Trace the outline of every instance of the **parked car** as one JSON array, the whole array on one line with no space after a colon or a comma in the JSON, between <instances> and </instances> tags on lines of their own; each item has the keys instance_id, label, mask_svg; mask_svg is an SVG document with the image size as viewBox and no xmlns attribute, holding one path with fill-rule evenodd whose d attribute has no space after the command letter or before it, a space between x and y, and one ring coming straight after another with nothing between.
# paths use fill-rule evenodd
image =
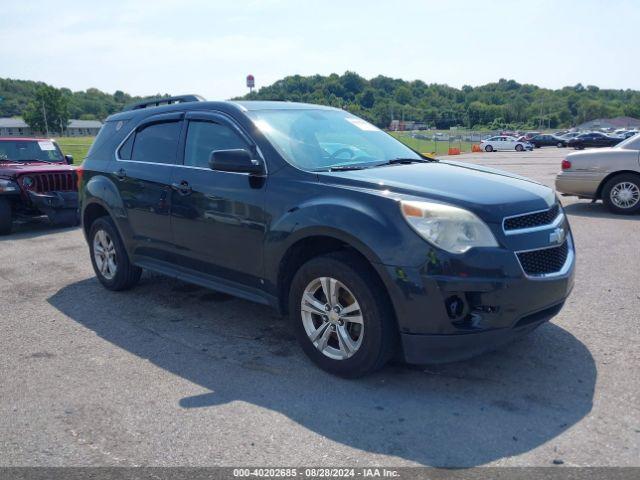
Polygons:
<instances>
[{"instance_id":1,"label":"parked car","mask_svg":"<svg viewBox=\"0 0 640 480\"><path fill-rule=\"evenodd\" d=\"M621 138L608 135L598 132L590 132L581 134L567 141L567 146L577 149L583 149L587 147L610 147L622 142Z\"/></svg>"},{"instance_id":2,"label":"parked car","mask_svg":"<svg viewBox=\"0 0 640 480\"><path fill-rule=\"evenodd\" d=\"M530 143L525 141L520 141L513 137L500 135L502 136L494 136L480 142L480 148L487 152L509 150L509 151L513 150L517 151L532 150L534 146Z\"/></svg>"},{"instance_id":3,"label":"parked car","mask_svg":"<svg viewBox=\"0 0 640 480\"><path fill-rule=\"evenodd\" d=\"M555 146L559 148L567 146L567 141L563 138L556 135L550 134L539 134L534 137L529 141L535 148L539 148L545 146Z\"/></svg>"},{"instance_id":4,"label":"parked car","mask_svg":"<svg viewBox=\"0 0 640 480\"><path fill-rule=\"evenodd\" d=\"M540 134L542 132L533 131L529 131L524 134L524 137L528 140L529 140L536 136Z\"/></svg>"},{"instance_id":5,"label":"parked car","mask_svg":"<svg viewBox=\"0 0 640 480\"><path fill-rule=\"evenodd\" d=\"M64 155L55 141L49 139L15 138L0 138L0 236L11 233L14 220L18 218L29 218L46 215L52 223L68 225L77 224L77 181L74 167L69 165L73 161L70 155Z\"/></svg>"},{"instance_id":6,"label":"parked car","mask_svg":"<svg viewBox=\"0 0 640 480\"><path fill-rule=\"evenodd\" d=\"M569 132L562 135L561 136L562 139L568 140L572 138L574 138L586 132Z\"/></svg>"},{"instance_id":7,"label":"parked car","mask_svg":"<svg viewBox=\"0 0 640 480\"><path fill-rule=\"evenodd\" d=\"M369 123L341 109L288 102L202 102L193 95L160 100L171 104L155 107L157 99L108 117L82 167L80 200L83 225L95 274L107 290L123 290L135 286L144 268L273 307L290 316L290 327L307 355L322 369L349 378L378 369L394 356L412 363L442 362L471 357L531 331L558 313L573 286L574 250L570 226L552 189L536 182L494 169L426 158Z\"/></svg>"},{"instance_id":8,"label":"parked car","mask_svg":"<svg viewBox=\"0 0 640 480\"><path fill-rule=\"evenodd\" d=\"M556 190L565 195L576 196L580 198L601 199L607 208L614 213L627 214L640 212L640 136L634 136L625 140L614 147L602 149L570 153L562 163L562 171L556 178Z\"/></svg>"},{"instance_id":9,"label":"parked car","mask_svg":"<svg viewBox=\"0 0 640 480\"><path fill-rule=\"evenodd\" d=\"M626 131L619 134L617 135L623 139L626 139L635 135L640 132L637 130L628 130L630 131Z\"/></svg>"}]
</instances>

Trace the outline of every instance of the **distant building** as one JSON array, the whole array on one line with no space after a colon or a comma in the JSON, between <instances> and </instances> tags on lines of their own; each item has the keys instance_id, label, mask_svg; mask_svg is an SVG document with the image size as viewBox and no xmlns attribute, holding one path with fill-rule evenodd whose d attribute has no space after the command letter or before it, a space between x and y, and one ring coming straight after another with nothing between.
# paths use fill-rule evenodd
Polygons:
<instances>
[{"instance_id":1,"label":"distant building","mask_svg":"<svg viewBox=\"0 0 640 480\"><path fill-rule=\"evenodd\" d=\"M632 117L616 117L614 118L604 118L592 120L579 125L576 128L583 130L602 129L636 128L640 128L640 120Z\"/></svg>"},{"instance_id":2,"label":"distant building","mask_svg":"<svg viewBox=\"0 0 640 480\"><path fill-rule=\"evenodd\" d=\"M16 137L45 136L45 132L38 132L33 130L26 124L22 118L18 117L12 118L0 118L0 137L18 136ZM63 133L64 136L96 136L102 126L102 122L95 120L80 120L72 119ZM58 135L58 132L50 131L50 135Z\"/></svg>"},{"instance_id":3,"label":"distant building","mask_svg":"<svg viewBox=\"0 0 640 480\"><path fill-rule=\"evenodd\" d=\"M33 133L30 127L24 122L22 118L17 117L15 118L0 118L0 137L15 136L32 136Z\"/></svg>"},{"instance_id":4,"label":"distant building","mask_svg":"<svg viewBox=\"0 0 640 480\"><path fill-rule=\"evenodd\" d=\"M102 122L95 120L79 120L71 119L64 134L67 136L96 136L102 126Z\"/></svg>"}]
</instances>

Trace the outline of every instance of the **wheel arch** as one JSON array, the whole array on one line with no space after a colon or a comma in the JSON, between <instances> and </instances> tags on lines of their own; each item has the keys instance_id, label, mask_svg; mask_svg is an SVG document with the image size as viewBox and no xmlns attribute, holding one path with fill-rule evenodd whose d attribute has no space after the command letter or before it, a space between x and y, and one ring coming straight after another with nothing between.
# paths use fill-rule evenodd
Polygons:
<instances>
[{"instance_id":1,"label":"wheel arch","mask_svg":"<svg viewBox=\"0 0 640 480\"><path fill-rule=\"evenodd\" d=\"M391 307L395 308L388 292L386 284L377 266L379 258L365 245L345 232L321 230L310 228L300 233L294 241L287 248L279 264L276 286L277 290L278 308L282 314L288 314L288 294L291 283L295 274L302 265L313 258L334 252L343 251L348 252L365 262L370 271L372 278L382 286Z\"/></svg>"},{"instance_id":2,"label":"wheel arch","mask_svg":"<svg viewBox=\"0 0 640 480\"><path fill-rule=\"evenodd\" d=\"M632 170L620 170L611 173L601 180L601 181L596 192L595 198L602 199L602 192L607 182L616 176L623 174L630 174L635 176L640 179L640 172Z\"/></svg>"}]
</instances>

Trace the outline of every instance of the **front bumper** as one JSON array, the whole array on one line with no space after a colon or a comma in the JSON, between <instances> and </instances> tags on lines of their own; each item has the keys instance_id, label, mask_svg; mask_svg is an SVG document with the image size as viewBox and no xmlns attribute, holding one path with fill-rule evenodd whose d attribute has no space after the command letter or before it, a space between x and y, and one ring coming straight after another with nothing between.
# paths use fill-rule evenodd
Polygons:
<instances>
[{"instance_id":1,"label":"front bumper","mask_svg":"<svg viewBox=\"0 0 640 480\"><path fill-rule=\"evenodd\" d=\"M27 194L32 207L38 211L46 215L52 223L59 224L76 224L79 218L78 207L78 193L73 191L69 192L57 192L39 193L28 191Z\"/></svg>"},{"instance_id":2,"label":"front bumper","mask_svg":"<svg viewBox=\"0 0 640 480\"><path fill-rule=\"evenodd\" d=\"M401 338L404 361L415 364L442 363L466 359L498 347L530 332L553 317L560 311L574 284L575 254L570 233L566 240L569 244L570 252L563 268L557 274L535 277L525 275L515 254L504 251L484 252L468 258L465 263L449 261L449 265L428 264L418 269L386 267L392 278L388 288L395 309Z\"/></svg>"},{"instance_id":3,"label":"front bumper","mask_svg":"<svg viewBox=\"0 0 640 480\"><path fill-rule=\"evenodd\" d=\"M434 364L465 360L496 349L513 341L533 331L539 326L554 317L562 308L564 301L540 311L521 318L513 327L494 329L472 333L444 335L425 335L401 334L404 359L407 363L418 364Z\"/></svg>"}]
</instances>

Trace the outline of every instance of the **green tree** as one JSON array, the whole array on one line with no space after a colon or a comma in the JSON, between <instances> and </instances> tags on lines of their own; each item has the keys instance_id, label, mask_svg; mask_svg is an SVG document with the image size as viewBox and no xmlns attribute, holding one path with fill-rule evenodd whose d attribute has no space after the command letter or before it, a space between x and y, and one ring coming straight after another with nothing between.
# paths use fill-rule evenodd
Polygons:
<instances>
[{"instance_id":1,"label":"green tree","mask_svg":"<svg viewBox=\"0 0 640 480\"><path fill-rule=\"evenodd\" d=\"M67 126L69 121L69 115L68 100L62 91L47 85L42 85L37 90L34 97L27 106L23 114L24 121L34 130L47 133L52 132L63 133Z\"/></svg>"},{"instance_id":2,"label":"green tree","mask_svg":"<svg viewBox=\"0 0 640 480\"><path fill-rule=\"evenodd\" d=\"M362 93L359 97L359 102L361 106L367 109L372 108L375 102L375 90L369 87L362 92Z\"/></svg>"}]
</instances>

